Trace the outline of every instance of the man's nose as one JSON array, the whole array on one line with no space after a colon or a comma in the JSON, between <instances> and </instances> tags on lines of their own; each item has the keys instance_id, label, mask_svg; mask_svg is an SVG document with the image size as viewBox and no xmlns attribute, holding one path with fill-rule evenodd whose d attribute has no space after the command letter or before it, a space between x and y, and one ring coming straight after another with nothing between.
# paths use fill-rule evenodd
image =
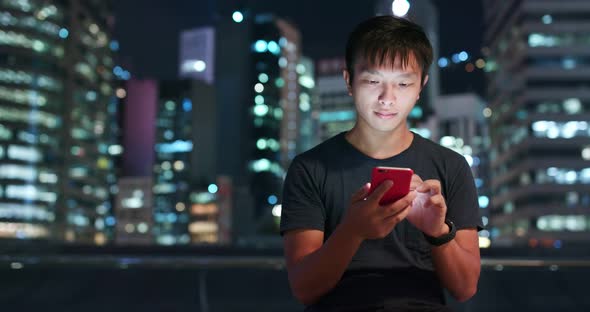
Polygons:
<instances>
[{"instance_id":1,"label":"man's nose","mask_svg":"<svg viewBox=\"0 0 590 312\"><path fill-rule=\"evenodd\" d=\"M388 85L384 84L379 97L379 103L383 105L391 105L395 103L396 99L395 91L393 86Z\"/></svg>"}]
</instances>

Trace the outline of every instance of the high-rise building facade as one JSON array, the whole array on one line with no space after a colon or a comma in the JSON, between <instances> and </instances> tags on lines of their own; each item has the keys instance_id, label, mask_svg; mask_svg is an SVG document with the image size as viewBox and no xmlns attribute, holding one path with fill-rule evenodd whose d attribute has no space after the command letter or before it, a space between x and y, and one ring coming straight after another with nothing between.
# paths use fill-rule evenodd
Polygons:
<instances>
[{"instance_id":1,"label":"high-rise building facade","mask_svg":"<svg viewBox=\"0 0 590 312\"><path fill-rule=\"evenodd\" d=\"M315 146L318 142L316 133L317 129L317 119L314 118L313 111L314 108L317 103L317 92L315 84L315 67L312 59L305 57L301 57L296 69L300 91L298 102L299 116L299 136L297 140L297 147L296 154L306 151ZM290 160L292 160L292 152L289 156Z\"/></svg>"},{"instance_id":2,"label":"high-rise building facade","mask_svg":"<svg viewBox=\"0 0 590 312\"><path fill-rule=\"evenodd\" d=\"M500 1L484 0L484 7L486 30L485 39L487 56L488 88L487 92L491 111L491 161L493 195L491 201L490 221L493 244L510 246L551 247L559 248L565 245L588 241L590 226L590 71L590 51L588 47L590 40L590 2L578 0L540 0Z\"/></svg>"},{"instance_id":3,"label":"high-rise building facade","mask_svg":"<svg viewBox=\"0 0 590 312\"><path fill-rule=\"evenodd\" d=\"M4 0L0 3L0 236L8 238L33 239L52 239L84 244L105 244L111 239L114 223L112 216L112 193L116 192L116 179L109 147L116 144L112 124L116 124L116 101L113 90L113 57L110 45L111 24L109 1L60 1Z\"/></svg>"},{"instance_id":4,"label":"high-rise building facade","mask_svg":"<svg viewBox=\"0 0 590 312\"><path fill-rule=\"evenodd\" d=\"M187 94L187 88L176 81L167 81L159 83L158 111L157 109L156 127L155 162L153 166L154 178L154 232L156 243L164 245L187 244L191 241L188 232L188 225L189 221L187 207L188 199L190 192L190 159L193 148L191 121L192 100Z\"/></svg>"},{"instance_id":5,"label":"high-rise building facade","mask_svg":"<svg viewBox=\"0 0 590 312\"><path fill-rule=\"evenodd\" d=\"M271 216L272 207L280 200L281 189L286 167L297 152L301 118L300 100L301 88L297 68L300 63L301 48L299 31L287 22L270 14L260 14L253 16L248 16L239 22L220 22L216 28L218 34L223 34L224 38L217 40L216 67L216 75L217 100L220 110L218 121L218 127L220 136L219 157L219 172L232 177L237 189L247 184L253 198L256 217ZM245 51L238 54L234 51Z\"/></svg>"},{"instance_id":6,"label":"high-rise building facade","mask_svg":"<svg viewBox=\"0 0 590 312\"><path fill-rule=\"evenodd\" d=\"M152 174L152 168L155 156L154 151L156 126L156 115L158 111L158 81L150 79L132 79L125 82L124 90L126 95L122 100L122 105L124 108L122 111L122 137L123 145L122 168L121 176L132 177L150 177Z\"/></svg>"},{"instance_id":7,"label":"high-rise building facade","mask_svg":"<svg viewBox=\"0 0 590 312\"><path fill-rule=\"evenodd\" d=\"M180 78L200 80L204 81L210 84L214 83L215 45L215 29L212 27L202 27L183 31L180 36L179 63L179 74Z\"/></svg>"},{"instance_id":8,"label":"high-rise building facade","mask_svg":"<svg viewBox=\"0 0 590 312\"><path fill-rule=\"evenodd\" d=\"M474 177L474 182L477 189L480 213L484 227L489 224L490 185L489 172L489 159L488 155L489 143L488 125L485 115L489 110L481 97L473 93L465 93L440 96L435 102L434 109L438 127L431 138L440 144L461 154L465 157ZM487 229L479 232L480 240L480 247L486 248L491 246L490 233Z\"/></svg>"},{"instance_id":9,"label":"high-rise building facade","mask_svg":"<svg viewBox=\"0 0 590 312\"><path fill-rule=\"evenodd\" d=\"M154 172L154 215L155 221L154 230L157 243L166 245L177 244L187 244L191 241L189 233L189 210L190 204L189 197L192 190L215 182L215 118L214 93L212 87L202 81L190 80L161 81L159 89L159 100L156 127L156 136Z\"/></svg>"},{"instance_id":10,"label":"high-rise building facade","mask_svg":"<svg viewBox=\"0 0 590 312\"><path fill-rule=\"evenodd\" d=\"M349 93L344 80L342 72L346 67L344 57L341 58L330 58L322 59L317 62L317 78L318 84L317 88L318 98L318 104L314 109L314 114L317 121L318 129L317 133L319 143L341 132L350 130L354 125L356 118L356 112L353 100Z\"/></svg>"},{"instance_id":11,"label":"high-rise building facade","mask_svg":"<svg viewBox=\"0 0 590 312\"><path fill-rule=\"evenodd\" d=\"M154 239L152 228L153 228L153 196L152 189L153 185L151 177L124 177L119 179L118 190L114 206L115 206L116 227L115 243L118 245L149 245L153 243Z\"/></svg>"}]
</instances>

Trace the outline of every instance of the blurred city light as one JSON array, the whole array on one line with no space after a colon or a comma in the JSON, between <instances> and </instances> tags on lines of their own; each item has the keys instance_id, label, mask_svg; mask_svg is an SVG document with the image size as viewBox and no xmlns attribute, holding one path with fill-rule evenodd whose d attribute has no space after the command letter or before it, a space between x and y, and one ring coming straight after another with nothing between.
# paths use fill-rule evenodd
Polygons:
<instances>
[{"instance_id":1,"label":"blurred city light","mask_svg":"<svg viewBox=\"0 0 590 312\"><path fill-rule=\"evenodd\" d=\"M281 217L282 205L275 205L272 209L272 215L276 217Z\"/></svg>"},{"instance_id":2,"label":"blurred city light","mask_svg":"<svg viewBox=\"0 0 590 312\"><path fill-rule=\"evenodd\" d=\"M241 23L242 22L244 18L243 14L239 11L234 11L232 15L232 19L237 23Z\"/></svg>"},{"instance_id":3,"label":"blurred city light","mask_svg":"<svg viewBox=\"0 0 590 312\"><path fill-rule=\"evenodd\" d=\"M392 3L392 12L395 16L402 17L406 16L410 8L410 3L406 0L394 0Z\"/></svg>"},{"instance_id":4,"label":"blurred city light","mask_svg":"<svg viewBox=\"0 0 590 312\"><path fill-rule=\"evenodd\" d=\"M210 184L208 187L208 192L213 194L217 193L219 188L218 187L216 184Z\"/></svg>"},{"instance_id":5,"label":"blurred city light","mask_svg":"<svg viewBox=\"0 0 590 312\"><path fill-rule=\"evenodd\" d=\"M449 62L448 58L444 57L440 57L442 58L439 58L438 63L439 67L444 68L448 66L449 64Z\"/></svg>"}]
</instances>

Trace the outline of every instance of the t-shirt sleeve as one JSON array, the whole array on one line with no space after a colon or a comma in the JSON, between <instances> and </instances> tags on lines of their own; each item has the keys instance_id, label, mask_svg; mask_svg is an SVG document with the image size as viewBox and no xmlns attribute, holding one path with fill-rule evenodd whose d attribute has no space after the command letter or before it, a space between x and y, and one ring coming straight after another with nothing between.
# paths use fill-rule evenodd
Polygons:
<instances>
[{"instance_id":1,"label":"t-shirt sleeve","mask_svg":"<svg viewBox=\"0 0 590 312\"><path fill-rule=\"evenodd\" d=\"M471 228L475 228L479 231L483 229L482 221L479 210L478 196L471 170L469 166L463 157L459 157L455 170L447 173L449 177L448 191L446 199L447 209L447 218L451 220L456 225L457 229Z\"/></svg>"},{"instance_id":2,"label":"t-shirt sleeve","mask_svg":"<svg viewBox=\"0 0 590 312\"><path fill-rule=\"evenodd\" d=\"M281 236L290 230L301 229L315 229L324 231L324 227L325 215L323 205L321 200L318 181L314 178L312 165L297 156L292 162L287 173L283 188L283 196L280 229Z\"/></svg>"}]
</instances>

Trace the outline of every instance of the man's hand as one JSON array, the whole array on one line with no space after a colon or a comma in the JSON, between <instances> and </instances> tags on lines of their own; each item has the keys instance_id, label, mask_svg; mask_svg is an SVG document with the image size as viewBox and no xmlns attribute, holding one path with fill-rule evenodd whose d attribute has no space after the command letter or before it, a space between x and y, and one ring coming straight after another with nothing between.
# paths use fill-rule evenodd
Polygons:
<instances>
[{"instance_id":1,"label":"man's hand","mask_svg":"<svg viewBox=\"0 0 590 312\"><path fill-rule=\"evenodd\" d=\"M422 181L419 176L414 175L411 184L411 193L415 193L416 197L413 202L407 217L410 222L417 228L429 236L437 237L447 233L450 230L444 221L446 216L447 208L445 200L441 192L441 185L439 180L430 180Z\"/></svg>"},{"instance_id":2,"label":"man's hand","mask_svg":"<svg viewBox=\"0 0 590 312\"><path fill-rule=\"evenodd\" d=\"M342 226L348 230L352 234L361 239L373 239L382 238L389 234L397 224L405 218L410 210L410 205L416 196L416 192L411 192L407 195L399 200L393 203L385 205L379 205L380 200L394 183L388 180L382 183L369 195L370 183L367 183L352 196L350 206L345 215L342 222Z\"/></svg>"},{"instance_id":3,"label":"man's hand","mask_svg":"<svg viewBox=\"0 0 590 312\"><path fill-rule=\"evenodd\" d=\"M374 239L384 237L390 233L395 225L405 218L409 210L410 204L416 195L413 191L405 197L392 204L380 206L379 202L381 198L392 185L392 181L386 181L369 194L370 184L365 185L352 196L350 205L341 222L324 243L324 231L306 229L289 231L285 235L285 252L289 281L294 294L298 300L306 305L312 304L336 286L360 246L365 239Z\"/></svg>"}]
</instances>

